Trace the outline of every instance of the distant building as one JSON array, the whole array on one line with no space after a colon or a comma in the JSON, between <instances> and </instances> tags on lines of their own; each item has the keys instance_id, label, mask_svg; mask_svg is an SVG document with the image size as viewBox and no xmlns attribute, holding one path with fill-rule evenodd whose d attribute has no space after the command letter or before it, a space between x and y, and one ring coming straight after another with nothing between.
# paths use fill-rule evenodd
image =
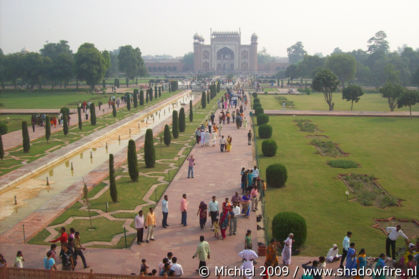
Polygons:
<instances>
[{"instance_id":1,"label":"distant building","mask_svg":"<svg viewBox=\"0 0 419 279\"><path fill-rule=\"evenodd\" d=\"M193 45L194 49L194 71L197 73L213 72L218 74L235 73L254 73L258 71L257 58L257 37L255 33L251 37L251 45L241 45L241 32L211 32L210 36L211 40L209 45L205 45L203 37L196 34L193 36L194 41Z\"/></svg>"},{"instance_id":2,"label":"distant building","mask_svg":"<svg viewBox=\"0 0 419 279\"><path fill-rule=\"evenodd\" d=\"M154 58L149 59L145 58L144 60L145 66L148 72L149 73L153 74L160 73L167 73L169 74L183 72L183 70L184 66L181 58L163 59L152 59Z\"/></svg>"}]
</instances>

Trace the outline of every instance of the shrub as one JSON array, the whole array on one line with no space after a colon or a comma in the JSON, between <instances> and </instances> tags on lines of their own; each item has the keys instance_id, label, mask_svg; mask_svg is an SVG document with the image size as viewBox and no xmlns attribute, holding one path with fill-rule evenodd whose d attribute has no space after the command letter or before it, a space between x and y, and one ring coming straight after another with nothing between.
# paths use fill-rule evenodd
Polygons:
<instances>
[{"instance_id":1,"label":"shrub","mask_svg":"<svg viewBox=\"0 0 419 279\"><path fill-rule=\"evenodd\" d=\"M192 100L190 100L189 105L190 109L189 107L189 118L190 122L193 122L193 107Z\"/></svg>"},{"instance_id":2,"label":"shrub","mask_svg":"<svg viewBox=\"0 0 419 279\"><path fill-rule=\"evenodd\" d=\"M273 164L267 167L266 172L266 181L268 186L270 187L279 188L284 186L287 180L287 170L284 165L277 163L278 164Z\"/></svg>"},{"instance_id":3,"label":"shrub","mask_svg":"<svg viewBox=\"0 0 419 279\"><path fill-rule=\"evenodd\" d=\"M155 84L154 91L154 98L157 99L158 98L158 94L157 87Z\"/></svg>"},{"instance_id":4,"label":"shrub","mask_svg":"<svg viewBox=\"0 0 419 279\"><path fill-rule=\"evenodd\" d=\"M69 115L70 111L68 107L63 107L60 109L60 113L62 113L64 115Z\"/></svg>"},{"instance_id":5,"label":"shrub","mask_svg":"<svg viewBox=\"0 0 419 279\"><path fill-rule=\"evenodd\" d=\"M272 128L271 126L267 124L263 124L258 127L258 131L259 137L264 139L269 138L272 136Z\"/></svg>"},{"instance_id":6,"label":"shrub","mask_svg":"<svg viewBox=\"0 0 419 279\"><path fill-rule=\"evenodd\" d=\"M153 90L151 87L148 89L149 101L151 101L153 100Z\"/></svg>"},{"instance_id":7,"label":"shrub","mask_svg":"<svg viewBox=\"0 0 419 279\"><path fill-rule=\"evenodd\" d=\"M112 102L112 113L113 117L116 117L117 113L116 109L115 102Z\"/></svg>"},{"instance_id":8,"label":"shrub","mask_svg":"<svg viewBox=\"0 0 419 279\"><path fill-rule=\"evenodd\" d=\"M133 98L133 102L134 108L137 108L138 106L138 89L134 89Z\"/></svg>"},{"instance_id":9,"label":"shrub","mask_svg":"<svg viewBox=\"0 0 419 279\"><path fill-rule=\"evenodd\" d=\"M154 146L153 133L152 129L147 129L146 131L144 147L144 156L145 164L147 168L153 168L155 165L155 150Z\"/></svg>"},{"instance_id":10,"label":"shrub","mask_svg":"<svg viewBox=\"0 0 419 279\"><path fill-rule=\"evenodd\" d=\"M94 103L91 103L90 107L91 117L90 116L91 123L92 125L96 125L96 112Z\"/></svg>"},{"instance_id":11,"label":"shrub","mask_svg":"<svg viewBox=\"0 0 419 279\"><path fill-rule=\"evenodd\" d=\"M24 153L28 153L30 149L30 140L28 130L27 123L28 122L24 121L22 123L22 133L23 147L23 151Z\"/></svg>"},{"instance_id":12,"label":"shrub","mask_svg":"<svg viewBox=\"0 0 419 279\"><path fill-rule=\"evenodd\" d=\"M258 107L254 109L256 117L257 116L263 114L264 114L264 109L262 107Z\"/></svg>"},{"instance_id":13,"label":"shrub","mask_svg":"<svg viewBox=\"0 0 419 279\"><path fill-rule=\"evenodd\" d=\"M265 124L269 122L269 116L265 114L261 114L257 115L257 125L260 125Z\"/></svg>"},{"instance_id":14,"label":"shrub","mask_svg":"<svg viewBox=\"0 0 419 279\"><path fill-rule=\"evenodd\" d=\"M2 140L2 136L0 133L0 159L2 160L4 157L4 149Z\"/></svg>"},{"instance_id":15,"label":"shrub","mask_svg":"<svg viewBox=\"0 0 419 279\"><path fill-rule=\"evenodd\" d=\"M82 120L81 107L79 107L77 108L78 118L78 127L81 131L82 129Z\"/></svg>"},{"instance_id":16,"label":"shrub","mask_svg":"<svg viewBox=\"0 0 419 279\"><path fill-rule=\"evenodd\" d=\"M131 100L129 99L131 99L129 94L126 94L125 97L126 102L127 110L130 111L131 105Z\"/></svg>"},{"instance_id":17,"label":"shrub","mask_svg":"<svg viewBox=\"0 0 419 279\"><path fill-rule=\"evenodd\" d=\"M260 99L256 97L256 99L255 97L253 101L254 103L255 104L260 104Z\"/></svg>"},{"instance_id":18,"label":"shrub","mask_svg":"<svg viewBox=\"0 0 419 279\"><path fill-rule=\"evenodd\" d=\"M176 80L174 81L170 81L170 92L174 92L174 91L178 90L178 81Z\"/></svg>"},{"instance_id":19,"label":"shrub","mask_svg":"<svg viewBox=\"0 0 419 279\"><path fill-rule=\"evenodd\" d=\"M8 130L8 128L7 123L3 122L0 122L0 135L2 135L7 134Z\"/></svg>"},{"instance_id":20,"label":"shrub","mask_svg":"<svg viewBox=\"0 0 419 279\"><path fill-rule=\"evenodd\" d=\"M110 154L109 157L109 178L110 184L109 188L110 192L110 195L113 202L117 202L118 201L118 197L115 178L114 162L114 158L113 154Z\"/></svg>"},{"instance_id":21,"label":"shrub","mask_svg":"<svg viewBox=\"0 0 419 279\"><path fill-rule=\"evenodd\" d=\"M130 177L133 182L138 181L138 163L136 150L136 146L135 141L131 139L128 144L127 156L129 175Z\"/></svg>"},{"instance_id":22,"label":"shrub","mask_svg":"<svg viewBox=\"0 0 419 279\"><path fill-rule=\"evenodd\" d=\"M255 92L251 94L253 95L252 96L255 98L257 98L257 93Z\"/></svg>"},{"instance_id":23,"label":"shrub","mask_svg":"<svg viewBox=\"0 0 419 279\"><path fill-rule=\"evenodd\" d=\"M357 163L350 160L331 160L327 162L328 165L335 168L345 168L343 169L352 168L358 168L359 166Z\"/></svg>"},{"instance_id":24,"label":"shrub","mask_svg":"<svg viewBox=\"0 0 419 279\"><path fill-rule=\"evenodd\" d=\"M169 146L171 142L171 135L169 126L166 124L164 128L164 142L166 146Z\"/></svg>"},{"instance_id":25,"label":"shrub","mask_svg":"<svg viewBox=\"0 0 419 279\"><path fill-rule=\"evenodd\" d=\"M140 100L140 105L144 105L144 94L143 90L140 90L140 98L139 96Z\"/></svg>"},{"instance_id":26,"label":"shrub","mask_svg":"<svg viewBox=\"0 0 419 279\"><path fill-rule=\"evenodd\" d=\"M158 89L158 93L159 97L161 97L162 89L161 85Z\"/></svg>"},{"instance_id":27,"label":"shrub","mask_svg":"<svg viewBox=\"0 0 419 279\"><path fill-rule=\"evenodd\" d=\"M263 156L271 157L275 156L277 149L277 145L275 141L270 139L271 140L264 140L262 143L262 153L265 155Z\"/></svg>"},{"instance_id":28,"label":"shrub","mask_svg":"<svg viewBox=\"0 0 419 279\"><path fill-rule=\"evenodd\" d=\"M293 233L295 242L294 241L293 248L299 249L304 243L306 239L307 235L307 228L305 220L302 216L294 212L281 212L276 215L272 221L272 237L278 241L283 241L287 238L290 233Z\"/></svg>"},{"instance_id":29,"label":"shrub","mask_svg":"<svg viewBox=\"0 0 419 279\"><path fill-rule=\"evenodd\" d=\"M68 123L68 115L63 115L63 131L64 135L67 135L69 130Z\"/></svg>"},{"instance_id":30,"label":"shrub","mask_svg":"<svg viewBox=\"0 0 419 279\"><path fill-rule=\"evenodd\" d=\"M45 135L47 143L48 142L50 138L51 132L51 125L49 116L46 116L45 131Z\"/></svg>"},{"instance_id":31,"label":"shrub","mask_svg":"<svg viewBox=\"0 0 419 279\"><path fill-rule=\"evenodd\" d=\"M172 118L172 130L173 136L175 139L178 138L179 134L179 124L178 113L177 111L173 111Z\"/></svg>"},{"instance_id":32,"label":"shrub","mask_svg":"<svg viewBox=\"0 0 419 279\"><path fill-rule=\"evenodd\" d=\"M258 103L253 105L253 109L256 111L258 109L263 109L261 105L261 104Z\"/></svg>"},{"instance_id":33,"label":"shrub","mask_svg":"<svg viewBox=\"0 0 419 279\"><path fill-rule=\"evenodd\" d=\"M184 108L181 108L179 114L179 130L180 132L184 132L186 127L185 113Z\"/></svg>"},{"instance_id":34,"label":"shrub","mask_svg":"<svg viewBox=\"0 0 419 279\"><path fill-rule=\"evenodd\" d=\"M206 108L206 98L207 100L206 96L206 92L204 91L203 91L201 97L201 104L202 108Z\"/></svg>"}]
</instances>

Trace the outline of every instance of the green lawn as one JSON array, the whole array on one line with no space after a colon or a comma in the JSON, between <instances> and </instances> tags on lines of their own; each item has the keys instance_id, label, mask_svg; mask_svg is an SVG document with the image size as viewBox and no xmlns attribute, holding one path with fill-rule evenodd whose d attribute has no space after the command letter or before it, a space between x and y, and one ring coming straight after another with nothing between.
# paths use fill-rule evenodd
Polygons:
<instances>
[{"instance_id":1,"label":"green lawn","mask_svg":"<svg viewBox=\"0 0 419 279\"><path fill-rule=\"evenodd\" d=\"M322 93L313 93L309 95L280 95L294 102L295 107L288 109L303 110L328 110L328 106L325 101ZM353 110L356 111L390 111L387 101L387 99L382 97L381 94L364 94L358 103L354 103ZM279 96L259 95L258 95L258 96L264 109L269 110L273 110L282 109L282 101L278 100ZM340 111L350 111L351 103L343 99L341 93L333 93L333 101L335 104L335 110ZM419 111L419 104L416 104L412 109L412 111ZM397 110L409 111L407 106Z\"/></svg>"},{"instance_id":2,"label":"green lawn","mask_svg":"<svg viewBox=\"0 0 419 279\"><path fill-rule=\"evenodd\" d=\"M8 128L8 133L13 131L20 130L22 126L22 121L27 121L28 125L30 126L31 124L31 115L0 115L0 122L5 122ZM29 127L30 128L31 130L31 127Z\"/></svg>"},{"instance_id":3,"label":"green lawn","mask_svg":"<svg viewBox=\"0 0 419 279\"><path fill-rule=\"evenodd\" d=\"M419 205L418 183L419 175L419 119L379 118L299 117L278 116L269 118L273 129L273 137L278 145L277 156L269 158L261 155L261 139L257 140L261 176L265 178L265 170L268 165L279 162L285 165L288 171L288 181L283 189L268 189L266 201L266 216L269 224L274 215L282 211L294 211L302 215L307 220L308 234L306 244L302 251L303 255L317 256L326 254L328 249L336 242L341 249L342 240L347 230L353 231L353 240L359 248L365 248L369 256L377 256L385 250L385 238L383 233L371 227L374 223L375 218L392 217L418 219ZM337 177L346 173L355 173L372 175L378 178L378 183L394 197L402 200L402 207L388 207L384 209L372 206L363 206L355 200L348 201L345 195L346 187ZM319 155L310 143L312 139L307 137L310 133L300 131L294 119L310 119L321 131L317 133L329 136L329 140L339 145L343 152L350 153L345 159L361 164L359 168L348 169L332 168L326 163L334 158ZM418 235L419 229L414 234ZM403 245L401 239L399 245Z\"/></svg>"}]
</instances>

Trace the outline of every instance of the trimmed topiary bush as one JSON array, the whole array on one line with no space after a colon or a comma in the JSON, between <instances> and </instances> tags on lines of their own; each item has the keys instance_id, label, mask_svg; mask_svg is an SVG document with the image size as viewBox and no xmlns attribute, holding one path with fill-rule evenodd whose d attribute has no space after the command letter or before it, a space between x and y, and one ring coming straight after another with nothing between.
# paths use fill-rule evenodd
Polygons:
<instances>
[{"instance_id":1,"label":"trimmed topiary bush","mask_svg":"<svg viewBox=\"0 0 419 279\"><path fill-rule=\"evenodd\" d=\"M22 123L22 133L23 147L23 151L24 153L28 153L30 149L30 141L28 129L26 120L25 122L24 120Z\"/></svg>"},{"instance_id":2,"label":"trimmed topiary bush","mask_svg":"<svg viewBox=\"0 0 419 279\"><path fill-rule=\"evenodd\" d=\"M279 188L284 186L287 180L287 170L284 165L277 163L278 164L273 164L267 167L266 172L266 180L268 187Z\"/></svg>"},{"instance_id":3,"label":"trimmed topiary bush","mask_svg":"<svg viewBox=\"0 0 419 279\"><path fill-rule=\"evenodd\" d=\"M155 150L154 146L153 133L152 129L147 129L146 131L144 149L144 156L145 164L147 168L153 168L155 165Z\"/></svg>"},{"instance_id":4,"label":"trimmed topiary bush","mask_svg":"<svg viewBox=\"0 0 419 279\"><path fill-rule=\"evenodd\" d=\"M69 130L68 123L68 117L67 115L63 115L63 132L65 136L67 135Z\"/></svg>"},{"instance_id":5,"label":"trimmed topiary bush","mask_svg":"<svg viewBox=\"0 0 419 279\"><path fill-rule=\"evenodd\" d=\"M275 156L277 149L277 145L275 141L271 139L267 139L269 140L264 140L262 143L262 152L264 156L271 157Z\"/></svg>"},{"instance_id":6,"label":"trimmed topiary bush","mask_svg":"<svg viewBox=\"0 0 419 279\"><path fill-rule=\"evenodd\" d=\"M133 98L133 104L134 108L137 108L138 106L138 89L134 89Z\"/></svg>"},{"instance_id":7,"label":"trimmed topiary bush","mask_svg":"<svg viewBox=\"0 0 419 279\"><path fill-rule=\"evenodd\" d=\"M51 125L49 116L46 116L45 127L45 133L46 141L48 142L50 138L51 132Z\"/></svg>"},{"instance_id":8,"label":"trimmed topiary bush","mask_svg":"<svg viewBox=\"0 0 419 279\"><path fill-rule=\"evenodd\" d=\"M114 158L113 154L110 154L109 157L109 175L110 187L109 185L110 195L113 202L117 202L118 200L118 196L117 192L115 176L114 163Z\"/></svg>"},{"instance_id":9,"label":"trimmed topiary bush","mask_svg":"<svg viewBox=\"0 0 419 279\"><path fill-rule=\"evenodd\" d=\"M167 146L169 146L171 142L171 135L169 126L166 124L164 128L164 144Z\"/></svg>"},{"instance_id":10,"label":"trimmed topiary bush","mask_svg":"<svg viewBox=\"0 0 419 279\"><path fill-rule=\"evenodd\" d=\"M128 144L127 157L129 174L131 181L135 182L138 181L138 163L136 150L136 146L135 141L131 139Z\"/></svg>"},{"instance_id":11,"label":"trimmed topiary bush","mask_svg":"<svg viewBox=\"0 0 419 279\"><path fill-rule=\"evenodd\" d=\"M328 165L335 168L345 168L343 169L352 168L358 168L359 166L356 162L349 160L331 160L327 162Z\"/></svg>"},{"instance_id":12,"label":"trimmed topiary bush","mask_svg":"<svg viewBox=\"0 0 419 279\"><path fill-rule=\"evenodd\" d=\"M117 113L116 106L115 107L115 102L112 102L112 113L113 117L116 117Z\"/></svg>"},{"instance_id":13,"label":"trimmed topiary bush","mask_svg":"<svg viewBox=\"0 0 419 279\"><path fill-rule=\"evenodd\" d=\"M253 102L255 104L253 105L260 104L260 99L258 98L254 98Z\"/></svg>"},{"instance_id":14,"label":"trimmed topiary bush","mask_svg":"<svg viewBox=\"0 0 419 279\"><path fill-rule=\"evenodd\" d=\"M269 116L265 114L261 114L257 115L257 125L260 125L265 124L269 122Z\"/></svg>"},{"instance_id":15,"label":"trimmed topiary bush","mask_svg":"<svg viewBox=\"0 0 419 279\"><path fill-rule=\"evenodd\" d=\"M172 132L173 136L175 139L178 138L179 134L179 124L178 113L177 111L173 111L172 118Z\"/></svg>"},{"instance_id":16,"label":"trimmed topiary bush","mask_svg":"<svg viewBox=\"0 0 419 279\"><path fill-rule=\"evenodd\" d=\"M4 149L2 140L2 136L0 133L0 159L2 160L4 157Z\"/></svg>"},{"instance_id":17,"label":"trimmed topiary bush","mask_svg":"<svg viewBox=\"0 0 419 279\"><path fill-rule=\"evenodd\" d=\"M125 96L127 110L130 111L131 107L131 99L129 94L127 93Z\"/></svg>"},{"instance_id":18,"label":"trimmed topiary bush","mask_svg":"<svg viewBox=\"0 0 419 279\"><path fill-rule=\"evenodd\" d=\"M140 90L140 98L139 96L140 101L140 105L144 105L144 94L143 90Z\"/></svg>"},{"instance_id":19,"label":"trimmed topiary bush","mask_svg":"<svg viewBox=\"0 0 419 279\"><path fill-rule=\"evenodd\" d=\"M189 111L189 118L190 122L193 122L193 107L192 100L190 100L189 105L190 106Z\"/></svg>"},{"instance_id":20,"label":"trimmed topiary bush","mask_svg":"<svg viewBox=\"0 0 419 279\"><path fill-rule=\"evenodd\" d=\"M294 212L281 212L276 215L272 221L272 235L275 240L283 242L289 235L291 233L293 233L295 242L293 244L293 250L301 247L304 243L306 239L307 235L307 228L305 219L300 215Z\"/></svg>"},{"instance_id":21,"label":"trimmed topiary bush","mask_svg":"<svg viewBox=\"0 0 419 279\"><path fill-rule=\"evenodd\" d=\"M91 124L92 125L96 125L96 114L95 107L94 103L91 103L90 108L91 118L90 116Z\"/></svg>"},{"instance_id":22,"label":"trimmed topiary bush","mask_svg":"<svg viewBox=\"0 0 419 279\"><path fill-rule=\"evenodd\" d=\"M79 107L77 108L78 116L78 124L79 130L82 130L82 120L81 107Z\"/></svg>"},{"instance_id":23,"label":"trimmed topiary bush","mask_svg":"<svg viewBox=\"0 0 419 279\"><path fill-rule=\"evenodd\" d=\"M262 107L258 107L254 109L255 113L256 116L264 114L264 109Z\"/></svg>"},{"instance_id":24,"label":"trimmed topiary bush","mask_svg":"<svg viewBox=\"0 0 419 279\"><path fill-rule=\"evenodd\" d=\"M186 127L185 113L184 108L181 108L179 114L179 130L180 132L184 132Z\"/></svg>"},{"instance_id":25,"label":"trimmed topiary bush","mask_svg":"<svg viewBox=\"0 0 419 279\"><path fill-rule=\"evenodd\" d=\"M272 128L271 126L267 124L263 124L258 127L258 133L260 138L266 139L271 137L272 135Z\"/></svg>"},{"instance_id":26,"label":"trimmed topiary bush","mask_svg":"<svg viewBox=\"0 0 419 279\"><path fill-rule=\"evenodd\" d=\"M207 100L206 96L206 92L204 91L203 90L201 97L201 104L202 108L206 108L206 100Z\"/></svg>"}]
</instances>

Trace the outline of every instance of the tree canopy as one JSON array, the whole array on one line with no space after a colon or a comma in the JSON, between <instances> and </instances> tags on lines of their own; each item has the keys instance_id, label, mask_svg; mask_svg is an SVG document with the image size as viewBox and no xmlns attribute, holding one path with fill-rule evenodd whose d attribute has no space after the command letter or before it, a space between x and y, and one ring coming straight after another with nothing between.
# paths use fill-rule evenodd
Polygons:
<instances>
[{"instance_id":1,"label":"tree canopy","mask_svg":"<svg viewBox=\"0 0 419 279\"><path fill-rule=\"evenodd\" d=\"M288 48L287 47L287 52L289 60L289 63L294 64L295 64L303 60L304 56L306 54L306 50L305 52L304 47L301 41L300 41L296 43Z\"/></svg>"},{"instance_id":2,"label":"tree canopy","mask_svg":"<svg viewBox=\"0 0 419 279\"><path fill-rule=\"evenodd\" d=\"M102 54L93 44L89 43L85 43L80 46L75 56L76 64L76 71L78 79L86 81L86 82L92 89L102 80L107 69L105 59Z\"/></svg>"},{"instance_id":3,"label":"tree canopy","mask_svg":"<svg viewBox=\"0 0 419 279\"><path fill-rule=\"evenodd\" d=\"M137 76L141 76L145 75L145 69L144 62L141 56L141 52L138 47L134 49L131 45L128 45L120 47L118 57L119 65L119 69L126 74L126 75L130 80Z\"/></svg>"},{"instance_id":4,"label":"tree canopy","mask_svg":"<svg viewBox=\"0 0 419 279\"><path fill-rule=\"evenodd\" d=\"M339 82L338 78L329 70L325 69L318 72L316 74L312 82L312 88L323 93L325 100L329 107L329 110L332 111L334 107L334 102L333 104L332 96L333 92L337 89Z\"/></svg>"},{"instance_id":5,"label":"tree canopy","mask_svg":"<svg viewBox=\"0 0 419 279\"><path fill-rule=\"evenodd\" d=\"M344 88L346 82L354 79L356 71L356 61L354 57L352 55L348 54L341 53L339 54L333 54L327 58L327 66L339 79L342 85L342 88Z\"/></svg>"},{"instance_id":6,"label":"tree canopy","mask_svg":"<svg viewBox=\"0 0 419 279\"><path fill-rule=\"evenodd\" d=\"M351 101L351 112L353 108L353 103L359 101L361 96L364 94L362 89L360 86L354 85L349 85L349 86L343 89L342 98L348 101Z\"/></svg>"}]
</instances>

